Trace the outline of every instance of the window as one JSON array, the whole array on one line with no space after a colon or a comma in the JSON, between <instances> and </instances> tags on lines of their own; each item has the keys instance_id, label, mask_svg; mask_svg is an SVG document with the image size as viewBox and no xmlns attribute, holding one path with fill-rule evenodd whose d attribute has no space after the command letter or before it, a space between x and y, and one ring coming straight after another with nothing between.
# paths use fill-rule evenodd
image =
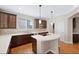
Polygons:
<instances>
[{"instance_id":1,"label":"window","mask_svg":"<svg viewBox=\"0 0 79 59\"><path fill-rule=\"evenodd\" d=\"M32 28L33 24L32 20L27 20L27 28Z\"/></svg>"}]
</instances>

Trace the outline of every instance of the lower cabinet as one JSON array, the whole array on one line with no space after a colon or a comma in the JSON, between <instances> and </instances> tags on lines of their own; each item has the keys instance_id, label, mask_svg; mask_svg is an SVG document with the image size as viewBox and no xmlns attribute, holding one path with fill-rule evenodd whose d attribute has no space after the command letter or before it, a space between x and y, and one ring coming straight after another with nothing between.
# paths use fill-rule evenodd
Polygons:
<instances>
[{"instance_id":1,"label":"lower cabinet","mask_svg":"<svg viewBox=\"0 0 79 59\"><path fill-rule=\"evenodd\" d=\"M11 48L14 48L25 44L32 43L32 49L34 53L37 53L37 40L31 37L31 35L34 35L32 34L28 34L24 35L20 35L12 36L9 48L9 53L11 53ZM44 36L47 35L48 32L41 32L43 33L39 33L39 34Z\"/></svg>"},{"instance_id":2,"label":"lower cabinet","mask_svg":"<svg viewBox=\"0 0 79 59\"><path fill-rule=\"evenodd\" d=\"M79 41L79 34L73 34L73 43L78 43Z\"/></svg>"},{"instance_id":3,"label":"lower cabinet","mask_svg":"<svg viewBox=\"0 0 79 59\"><path fill-rule=\"evenodd\" d=\"M10 47L11 48L13 48L24 44L31 43L32 39L31 41L31 34L27 34L29 35L20 35L14 36L11 38Z\"/></svg>"}]
</instances>

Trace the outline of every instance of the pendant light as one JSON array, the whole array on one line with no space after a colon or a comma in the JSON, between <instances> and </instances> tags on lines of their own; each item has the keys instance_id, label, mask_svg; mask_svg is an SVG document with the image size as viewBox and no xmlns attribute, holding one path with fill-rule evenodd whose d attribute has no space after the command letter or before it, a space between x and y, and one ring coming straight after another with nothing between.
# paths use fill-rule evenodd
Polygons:
<instances>
[{"instance_id":1,"label":"pendant light","mask_svg":"<svg viewBox=\"0 0 79 59\"><path fill-rule=\"evenodd\" d=\"M40 25L42 21L41 20L41 9L42 5L39 5L39 16L40 20L39 18L39 23Z\"/></svg>"},{"instance_id":2,"label":"pendant light","mask_svg":"<svg viewBox=\"0 0 79 59\"><path fill-rule=\"evenodd\" d=\"M55 32L55 23L51 22L51 25L53 29L52 28L54 34ZM53 19L53 11L51 11L51 19Z\"/></svg>"},{"instance_id":3,"label":"pendant light","mask_svg":"<svg viewBox=\"0 0 79 59\"><path fill-rule=\"evenodd\" d=\"M51 11L51 19L53 19L53 11Z\"/></svg>"},{"instance_id":4,"label":"pendant light","mask_svg":"<svg viewBox=\"0 0 79 59\"><path fill-rule=\"evenodd\" d=\"M53 11L51 11L51 21L53 18ZM53 24L53 22L51 22L51 27Z\"/></svg>"}]
</instances>

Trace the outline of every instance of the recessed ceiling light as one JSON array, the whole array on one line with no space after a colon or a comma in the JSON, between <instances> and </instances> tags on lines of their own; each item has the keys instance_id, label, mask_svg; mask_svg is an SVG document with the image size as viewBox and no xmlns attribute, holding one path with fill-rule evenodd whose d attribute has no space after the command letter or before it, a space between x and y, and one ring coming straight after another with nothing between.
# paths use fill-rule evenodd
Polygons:
<instances>
[{"instance_id":1,"label":"recessed ceiling light","mask_svg":"<svg viewBox=\"0 0 79 59\"><path fill-rule=\"evenodd\" d=\"M21 8L18 9L21 10Z\"/></svg>"}]
</instances>

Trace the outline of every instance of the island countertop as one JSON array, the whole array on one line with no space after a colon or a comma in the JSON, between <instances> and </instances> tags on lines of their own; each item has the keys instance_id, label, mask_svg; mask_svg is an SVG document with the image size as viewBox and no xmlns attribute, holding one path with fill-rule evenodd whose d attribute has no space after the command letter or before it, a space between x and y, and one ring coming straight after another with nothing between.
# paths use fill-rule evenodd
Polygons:
<instances>
[{"instance_id":1,"label":"island countertop","mask_svg":"<svg viewBox=\"0 0 79 59\"><path fill-rule=\"evenodd\" d=\"M37 40L42 41L53 40L60 38L60 36L56 34L51 33L49 34L45 35L47 36L37 35L36 35L31 36Z\"/></svg>"}]
</instances>

